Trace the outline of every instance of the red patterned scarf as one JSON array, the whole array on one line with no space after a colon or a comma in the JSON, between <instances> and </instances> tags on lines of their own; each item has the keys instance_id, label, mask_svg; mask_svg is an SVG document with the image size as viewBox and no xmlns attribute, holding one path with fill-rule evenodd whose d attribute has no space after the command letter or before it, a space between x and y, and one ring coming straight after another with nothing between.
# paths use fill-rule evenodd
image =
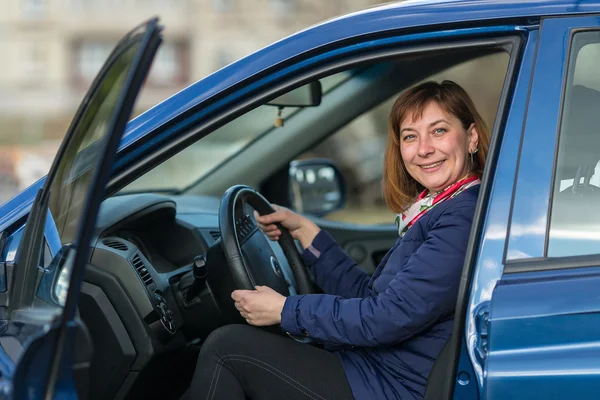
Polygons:
<instances>
[{"instance_id":1,"label":"red patterned scarf","mask_svg":"<svg viewBox=\"0 0 600 400\"><path fill-rule=\"evenodd\" d=\"M397 215L396 219L399 235L403 236L410 227L416 223L419 218L436 205L446 200L451 199L471 187L480 184L479 178L474 174L466 177L458 181L440 192L435 193L431 193L426 189L420 193L414 204L403 213Z\"/></svg>"}]
</instances>

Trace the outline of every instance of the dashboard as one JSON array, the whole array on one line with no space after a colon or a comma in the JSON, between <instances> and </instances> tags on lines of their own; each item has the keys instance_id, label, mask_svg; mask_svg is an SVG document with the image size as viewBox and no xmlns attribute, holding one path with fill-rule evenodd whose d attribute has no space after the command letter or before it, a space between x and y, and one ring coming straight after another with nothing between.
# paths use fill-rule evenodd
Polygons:
<instances>
[{"instance_id":1,"label":"dashboard","mask_svg":"<svg viewBox=\"0 0 600 400\"><path fill-rule=\"evenodd\" d=\"M219 237L218 220L217 216L219 200L214 198L193 196L171 197L153 194L142 194L113 197L106 200L103 204L99 214L95 237L117 236L130 242L137 247L159 272L167 272L189 265L198 253L198 245L204 252Z\"/></svg>"},{"instance_id":2,"label":"dashboard","mask_svg":"<svg viewBox=\"0 0 600 400\"><path fill-rule=\"evenodd\" d=\"M112 197L104 201L98 217L91 254L86 270L79 306L80 314L90 332L95 347L93 364L96 369L90 387L91 398L116 398L118 394L131 392L138 377L163 355L177 351L206 336L213 330L227 322L224 318L221 305L227 300L219 299L214 287L218 285L230 289L232 282L226 282L228 275L224 260L218 253L219 228L218 221L219 198L193 196L169 196L154 194L138 194ZM208 274L207 279L198 284L191 271L195 256L207 256ZM189 302L185 295L192 285L201 285L199 295Z\"/></svg>"}]
</instances>

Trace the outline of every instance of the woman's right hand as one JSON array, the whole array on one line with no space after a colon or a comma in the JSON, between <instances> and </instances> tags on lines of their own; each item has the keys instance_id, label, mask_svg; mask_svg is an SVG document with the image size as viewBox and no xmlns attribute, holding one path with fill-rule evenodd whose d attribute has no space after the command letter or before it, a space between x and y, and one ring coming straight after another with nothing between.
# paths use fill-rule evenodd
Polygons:
<instances>
[{"instance_id":1,"label":"woman's right hand","mask_svg":"<svg viewBox=\"0 0 600 400\"><path fill-rule=\"evenodd\" d=\"M272 241L278 241L282 233L276 223L280 224L290 232L293 238L299 240L305 250L312 242L316 235L320 232L320 228L313 222L309 219L298 214L284 207L272 205L276 212L271 214L260 216L255 210L254 215L257 222L258 226Z\"/></svg>"}]
</instances>

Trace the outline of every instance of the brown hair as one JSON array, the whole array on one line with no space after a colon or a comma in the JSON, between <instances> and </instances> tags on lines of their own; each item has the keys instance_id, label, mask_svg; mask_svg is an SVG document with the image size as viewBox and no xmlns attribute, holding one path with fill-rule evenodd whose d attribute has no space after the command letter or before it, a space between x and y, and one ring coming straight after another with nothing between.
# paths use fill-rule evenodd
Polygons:
<instances>
[{"instance_id":1,"label":"brown hair","mask_svg":"<svg viewBox=\"0 0 600 400\"><path fill-rule=\"evenodd\" d=\"M453 115L460 120L466 131L473 123L478 133L477 153L473 154L473 165L471 171L475 173L481 178L489 146L489 132L485 123L477 111L472 101L464 89L454 82L447 80L440 83L429 81L409 89L402 93L395 102L391 110L389 118L389 138L384 160L383 183L384 197L387 205L393 212L400 213L406 210L412 203L417 195L423 188L407 171L400 153L400 124L409 115L415 120L421 118L425 109L431 102L435 102L445 113Z\"/></svg>"}]
</instances>

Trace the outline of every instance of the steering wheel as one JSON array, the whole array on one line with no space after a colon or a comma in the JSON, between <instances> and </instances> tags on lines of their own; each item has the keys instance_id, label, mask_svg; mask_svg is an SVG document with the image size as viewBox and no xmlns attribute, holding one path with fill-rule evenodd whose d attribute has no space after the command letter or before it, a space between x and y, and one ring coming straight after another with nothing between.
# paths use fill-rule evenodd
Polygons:
<instances>
[{"instance_id":1,"label":"steering wheel","mask_svg":"<svg viewBox=\"0 0 600 400\"><path fill-rule=\"evenodd\" d=\"M236 288L241 289L254 290L257 285L268 286L285 296L291 295L294 291L300 294L308 294L313 292L309 274L291 235L287 229L279 225L281 233L278 243L281 247L286 258L285 263L281 263L274 254L265 236L255 224L250 216L246 213L247 205L254 209L261 215L269 214L275 212L268 201L257 191L247 186L237 185L228 189L222 197L219 208L219 226L223 251ZM295 284L288 278L290 268Z\"/></svg>"}]
</instances>

